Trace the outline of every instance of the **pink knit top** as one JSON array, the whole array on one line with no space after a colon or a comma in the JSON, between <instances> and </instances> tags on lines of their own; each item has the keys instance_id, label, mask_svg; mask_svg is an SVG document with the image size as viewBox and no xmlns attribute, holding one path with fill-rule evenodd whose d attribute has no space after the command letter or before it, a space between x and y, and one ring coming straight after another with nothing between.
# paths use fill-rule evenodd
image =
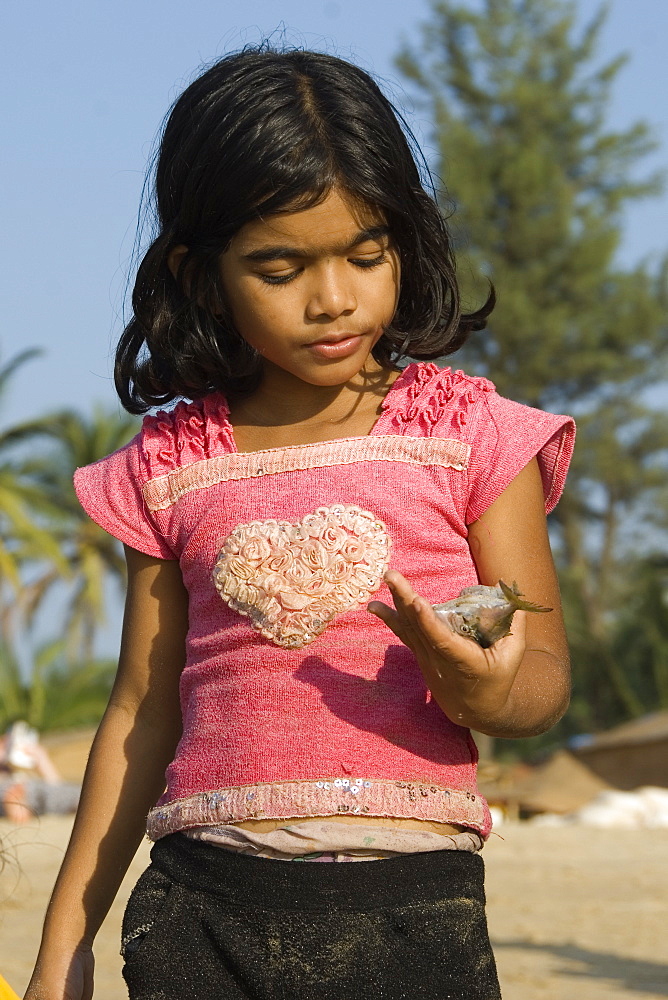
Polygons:
<instances>
[{"instance_id":1,"label":"pink knit top","mask_svg":"<svg viewBox=\"0 0 668 1000\"><path fill-rule=\"evenodd\" d=\"M478 518L533 456L538 455L548 512L554 507L562 490L574 440L571 418L535 410L500 397L490 382L429 364L411 364L389 389L380 418L368 436L238 454L225 400L219 393L145 418L141 433L113 455L77 471L74 482L81 503L93 519L126 544L155 557L179 560L190 604L187 658L180 685L184 732L166 776L166 791L148 817L148 833L154 840L177 830L260 818L283 819L345 814L423 819L459 825L489 834L490 814L476 787L476 748L469 731L452 723L431 697L413 655L365 606L371 596L392 603L381 576L390 564L432 603L444 602L478 580L467 542L467 526Z\"/></svg>"}]
</instances>

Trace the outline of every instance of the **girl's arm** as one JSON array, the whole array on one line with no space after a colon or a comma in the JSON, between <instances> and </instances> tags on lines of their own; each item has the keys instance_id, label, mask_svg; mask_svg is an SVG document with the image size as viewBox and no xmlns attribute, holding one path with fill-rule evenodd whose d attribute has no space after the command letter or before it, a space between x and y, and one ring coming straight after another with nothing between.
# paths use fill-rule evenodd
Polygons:
<instances>
[{"instance_id":1,"label":"girl's arm","mask_svg":"<svg viewBox=\"0 0 668 1000\"><path fill-rule=\"evenodd\" d=\"M394 598L396 611L377 601L369 606L415 654L426 681L437 702L451 721L489 735L509 738L536 735L550 728L565 712L570 692L568 647L563 624L558 583L550 549L545 516L542 483L537 462L534 458L469 530L469 543L481 584L496 585L500 579L511 585L515 580L529 601L553 608L551 614L514 613L512 633L485 651L470 639L452 632L434 613L430 604L416 594L402 575L391 570L385 577Z\"/></svg>"},{"instance_id":2,"label":"girl's arm","mask_svg":"<svg viewBox=\"0 0 668 1000\"><path fill-rule=\"evenodd\" d=\"M27 1000L90 1000L93 987L92 943L143 836L147 813L164 789L164 772L172 757L181 732L178 686L184 662L187 625L187 597L177 562L156 559L126 547L129 580L118 672L109 702L92 747L73 830L47 912L37 964L26 994Z\"/></svg>"}]
</instances>

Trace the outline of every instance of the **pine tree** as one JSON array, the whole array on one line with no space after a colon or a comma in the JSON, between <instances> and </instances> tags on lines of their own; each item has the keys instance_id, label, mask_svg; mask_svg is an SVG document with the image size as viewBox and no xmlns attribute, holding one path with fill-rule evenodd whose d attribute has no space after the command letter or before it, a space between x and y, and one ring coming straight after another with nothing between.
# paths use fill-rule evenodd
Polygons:
<instances>
[{"instance_id":1,"label":"pine tree","mask_svg":"<svg viewBox=\"0 0 668 1000\"><path fill-rule=\"evenodd\" d=\"M446 0L435 3L419 47L403 51L397 63L416 88L434 126L438 173L446 187L441 200L455 234L460 277L469 307L486 295L484 275L494 283L499 301L486 330L474 336L456 359L470 371L490 376L501 393L538 407L575 414L579 424L579 441L567 491L553 521L574 658L577 725L599 727L647 708L642 692L648 685L627 669L617 638L628 603L628 564L660 545L658 522L665 517L665 459L668 442L665 414L650 407L648 391L666 379L668 263L652 271L645 262L626 270L617 261L623 209L629 202L661 191L660 176L636 180L636 167L655 145L645 122L617 132L605 123L611 89L625 57L596 66L596 46L605 15L604 8L583 30L576 27L576 6L563 0L486 0L475 7ZM643 533L633 531L642 516Z\"/></svg>"}]
</instances>

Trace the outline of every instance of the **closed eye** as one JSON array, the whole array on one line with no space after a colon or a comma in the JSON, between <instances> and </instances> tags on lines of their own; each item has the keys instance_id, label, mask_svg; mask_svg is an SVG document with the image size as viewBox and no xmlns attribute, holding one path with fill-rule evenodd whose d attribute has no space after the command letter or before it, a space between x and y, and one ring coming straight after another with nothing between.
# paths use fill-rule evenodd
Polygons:
<instances>
[{"instance_id":1,"label":"closed eye","mask_svg":"<svg viewBox=\"0 0 668 1000\"><path fill-rule=\"evenodd\" d=\"M301 272L298 270L285 275L279 275L259 274L260 279L265 283L274 285L285 284L293 280Z\"/></svg>"},{"instance_id":2,"label":"closed eye","mask_svg":"<svg viewBox=\"0 0 668 1000\"><path fill-rule=\"evenodd\" d=\"M388 258L384 250L380 255L374 258L353 258L349 261L355 265L355 266L363 268L372 268L386 262Z\"/></svg>"},{"instance_id":3,"label":"closed eye","mask_svg":"<svg viewBox=\"0 0 668 1000\"><path fill-rule=\"evenodd\" d=\"M388 261L387 253L384 251L379 255L373 258L357 257L349 258L349 262L356 267L364 269L372 269ZM295 279L303 270L301 268L287 274L276 275L272 275L264 273L259 274L260 279L265 283L273 285L285 284Z\"/></svg>"}]
</instances>

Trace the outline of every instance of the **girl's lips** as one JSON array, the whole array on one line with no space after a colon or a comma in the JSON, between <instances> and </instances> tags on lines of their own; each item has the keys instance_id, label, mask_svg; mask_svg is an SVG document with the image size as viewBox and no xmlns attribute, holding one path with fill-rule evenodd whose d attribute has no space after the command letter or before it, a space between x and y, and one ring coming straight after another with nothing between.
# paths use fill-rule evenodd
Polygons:
<instances>
[{"instance_id":1,"label":"girl's lips","mask_svg":"<svg viewBox=\"0 0 668 1000\"><path fill-rule=\"evenodd\" d=\"M318 355L325 358L332 359L344 358L350 356L358 349L362 337L361 333L360 335L354 335L338 341L322 341L313 343L306 345L309 350Z\"/></svg>"}]
</instances>

